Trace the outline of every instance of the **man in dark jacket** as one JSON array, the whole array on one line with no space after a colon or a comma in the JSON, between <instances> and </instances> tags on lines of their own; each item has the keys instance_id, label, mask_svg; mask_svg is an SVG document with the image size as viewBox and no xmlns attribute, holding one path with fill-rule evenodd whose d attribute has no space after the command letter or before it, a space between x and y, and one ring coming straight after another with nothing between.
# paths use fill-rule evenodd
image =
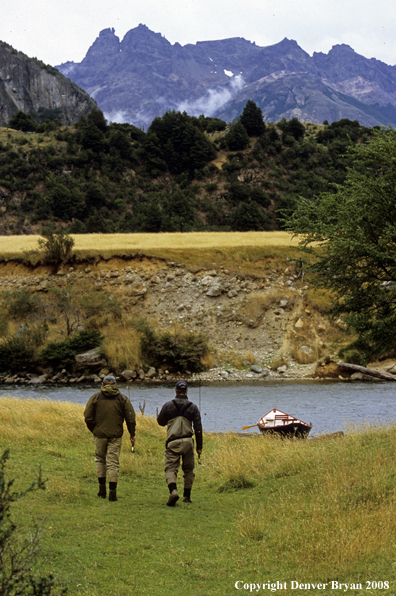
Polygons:
<instances>
[{"instance_id":1,"label":"man in dark jacket","mask_svg":"<svg viewBox=\"0 0 396 596\"><path fill-rule=\"evenodd\" d=\"M192 503L191 496L191 491L194 478L194 442L192 438L194 433L196 440L196 451L199 456L202 452L203 440L201 418L198 407L187 399L187 382L179 381L176 385L176 398L164 404L157 418L158 425L167 426L167 439L165 449L165 477L169 490L168 506L174 506L179 498L177 490L177 475L180 464L180 458L182 458L182 468L184 475L184 485L183 502Z\"/></svg>"},{"instance_id":2,"label":"man in dark jacket","mask_svg":"<svg viewBox=\"0 0 396 596\"><path fill-rule=\"evenodd\" d=\"M95 459L99 484L98 497L106 498L106 473L108 473L109 483L109 501L117 501L116 491L119 471L119 458L121 449L123 430L123 423L125 419L133 447L135 443L135 436L136 422L134 409L129 399L118 390L115 377L111 375L106 375L103 380L101 390L89 399L84 412L85 422L89 430L93 433L95 440Z\"/></svg>"}]
</instances>

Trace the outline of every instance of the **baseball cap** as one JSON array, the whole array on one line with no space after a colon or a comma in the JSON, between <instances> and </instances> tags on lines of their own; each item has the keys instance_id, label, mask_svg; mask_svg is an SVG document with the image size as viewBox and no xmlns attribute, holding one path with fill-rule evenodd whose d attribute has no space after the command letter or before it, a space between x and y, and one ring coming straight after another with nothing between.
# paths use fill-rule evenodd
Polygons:
<instances>
[{"instance_id":1,"label":"baseball cap","mask_svg":"<svg viewBox=\"0 0 396 596\"><path fill-rule=\"evenodd\" d=\"M176 384L175 389L187 389L187 383L184 381L178 381Z\"/></svg>"},{"instance_id":2,"label":"baseball cap","mask_svg":"<svg viewBox=\"0 0 396 596\"><path fill-rule=\"evenodd\" d=\"M103 379L103 383L116 383L116 378L112 375L106 375Z\"/></svg>"}]
</instances>

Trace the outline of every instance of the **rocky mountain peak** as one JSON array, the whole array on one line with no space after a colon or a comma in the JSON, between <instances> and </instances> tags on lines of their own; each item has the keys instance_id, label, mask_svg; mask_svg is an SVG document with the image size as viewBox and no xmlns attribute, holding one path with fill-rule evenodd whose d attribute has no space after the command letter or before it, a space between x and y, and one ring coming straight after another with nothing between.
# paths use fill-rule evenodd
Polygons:
<instances>
[{"instance_id":1,"label":"rocky mountain peak","mask_svg":"<svg viewBox=\"0 0 396 596\"><path fill-rule=\"evenodd\" d=\"M88 66L97 62L105 61L110 57L116 56L120 51L120 39L115 34L115 30L112 28L108 28L101 31L96 39L88 51L82 63L84 66Z\"/></svg>"},{"instance_id":2,"label":"rocky mountain peak","mask_svg":"<svg viewBox=\"0 0 396 596\"><path fill-rule=\"evenodd\" d=\"M296 41L286 38L273 46L261 47L241 37L201 42L186 45L172 44L161 35L141 24L125 34L121 44L112 29L105 29L94 42L81 64L66 64L58 67L81 87L92 94L109 119L115 117L146 128L152 119L170 109L184 109L195 116L201 113L229 120L240 114L247 99L252 99L262 110L266 121L274 121L295 116L304 121L322 123L325 118L330 122L344 118L355 119L366 126L396 124L396 66L389 66L377 60L364 58L346 44L336 44L328 54L315 53L312 57L300 47Z\"/></svg>"},{"instance_id":3,"label":"rocky mountain peak","mask_svg":"<svg viewBox=\"0 0 396 596\"><path fill-rule=\"evenodd\" d=\"M121 52L133 53L137 52L142 53L147 53L151 55L156 54L162 51L168 51L172 46L170 42L163 37L160 33L156 33L152 31L144 24L139 24L139 26L127 32L124 37L121 43Z\"/></svg>"}]
</instances>

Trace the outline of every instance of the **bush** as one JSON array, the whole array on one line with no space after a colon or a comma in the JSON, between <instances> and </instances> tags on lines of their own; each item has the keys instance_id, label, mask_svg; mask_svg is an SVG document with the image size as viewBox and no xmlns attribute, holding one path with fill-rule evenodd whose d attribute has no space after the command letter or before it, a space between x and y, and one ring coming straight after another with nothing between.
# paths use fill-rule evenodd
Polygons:
<instances>
[{"instance_id":1,"label":"bush","mask_svg":"<svg viewBox=\"0 0 396 596\"><path fill-rule=\"evenodd\" d=\"M37 348L42 345L48 328L45 325L40 327L26 328L21 332L6 338L0 346L0 370L15 373L21 372L27 370L34 370L37 365Z\"/></svg>"},{"instance_id":2,"label":"bush","mask_svg":"<svg viewBox=\"0 0 396 596\"><path fill-rule=\"evenodd\" d=\"M55 231L49 228L44 228L40 234L44 237L38 240L39 248L45 252L45 260L49 263L59 264L65 260L71 255L74 244L74 239L63 230Z\"/></svg>"},{"instance_id":3,"label":"bush","mask_svg":"<svg viewBox=\"0 0 396 596\"><path fill-rule=\"evenodd\" d=\"M40 297L29 292L26 288L22 288L5 293L4 304L10 317L17 319L24 319L28 316L37 313L40 309L41 305L41 301Z\"/></svg>"},{"instance_id":4,"label":"bush","mask_svg":"<svg viewBox=\"0 0 396 596\"><path fill-rule=\"evenodd\" d=\"M73 336L58 342L49 342L45 348L41 351L40 358L43 365L48 365L57 370L62 369L73 370L76 355L97 347L101 344L103 337L100 331L96 329L83 330Z\"/></svg>"},{"instance_id":5,"label":"bush","mask_svg":"<svg viewBox=\"0 0 396 596\"><path fill-rule=\"evenodd\" d=\"M85 292L80 301L81 307L85 310L88 317L103 315L101 316L111 315L118 319L121 319L121 302L114 298L114 296L105 292L98 292L94 290L90 290Z\"/></svg>"},{"instance_id":6,"label":"bush","mask_svg":"<svg viewBox=\"0 0 396 596\"><path fill-rule=\"evenodd\" d=\"M192 372L198 372L204 370L203 360L209 351L206 339L201 334L191 333L183 333L179 331L171 332L167 331L159 335L146 320L140 319L135 323L135 327L141 334L141 357L144 364L155 367L164 366L168 368L180 371L188 370Z\"/></svg>"},{"instance_id":7,"label":"bush","mask_svg":"<svg viewBox=\"0 0 396 596\"><path fill-rule=\"evenodd\" d=\"M40 469L36 480L26 489L20 492L11 491L14 481L5 479L5 466L9 456L8 448L3 453L0 459L0 595L5 596L27 595L38 596L51 596L56 588L56 583L53 575L35 577L32 572L37 558L40 537L42 530L42 525L35 524L34 530L26 537L21 535L11 517L10 506L29 493L38 489L45 489L45 482L42 478ZM66 594L67 589L63 588L58 594Z\"/></svg>"}]
</instances>

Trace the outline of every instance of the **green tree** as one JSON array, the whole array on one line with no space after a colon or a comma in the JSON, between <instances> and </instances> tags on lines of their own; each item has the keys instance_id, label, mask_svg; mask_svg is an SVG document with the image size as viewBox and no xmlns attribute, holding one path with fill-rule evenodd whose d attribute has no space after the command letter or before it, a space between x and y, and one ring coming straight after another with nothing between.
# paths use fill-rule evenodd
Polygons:
<instances>
[{"instance_id":1,"label":"green tree","mask_svg":"<svg viewBox=\"0 0 396 596\"><path fill-rule=\"evenodd\" d=\"M18 111L10 120L8 124L9 127L18 130L25 132L32 132L36 131L37 127L37 123L32 116L21 111Z\"/></svg>"},{"instance_id":2,"label":"green tree","mask_svg":"<svg viewBox=\"0 0 396 596\"><path fill-rule=\"evenodd\" d=\"M197 118L188 115L184 112L168 111L161 117L156 117L151 124L147 132L145 147L145 156L148 161L151 170L164 169L164 164L172 173L177 174L187 172L192 176L195 170L200 170L212 159L217 155L214 146L202 130L200 122Z\"/></svg>"},{"instance_id":3,"label":"green tree","mask_svg":"<svg viewBox=\"0 0 396 596\"><path fill-rule=\"evenodd\" d=\"M265 127L261 110L252 100L248 100L242 113L240 117L240 121L243 125L249 137L253 136L257 137L264 133Z\"/></svg>"},{"instance_id":4,"label":"green tree","mask_svg":"<svg viewBox=\"0 0 396 596\"><path fill-rule=\"evenodd\" d=\"M268 229L267 222L268 224L268 217L261 211L256 202L250 200L246 202L241 202L232 214L231 221L232 229L239 231L251 231Z\"/></svg>"},{"instance_id":5,"label":"green tree","mask_svg":"<svg viewBox=\"0 0 396 596\"><path fill-rule=\"evenodd\" d=\"M108 128L107 123L107 121L104 116L102 111L98 108L93 108L90 112L87 117L88 122L90 122L94 124L97 128L103 132L106 132L107 128Z\"/></svg>"},{"instance_id":6,"label":"green tree","mask_svg":"<svg viewBox=\"0 0 396 596\"><path fill-rule=\"evenodd\" d=\"M316 201L300 200L298 207L287 223L288 230L301 236L301 248L311 254L313 259L309 267L317 285L329 289L333 298L332 312L334 317L344 316L347 323L358 335L361 345L366 345L378 355L395 350L396 297L396 132L392 128L375 132L369 142L353 148L354 162L348 172L344 186L338 187L338 192L321 194Z\"/></svg>"},{"instance_id":7,"label":"green tree","mask_svg":"<svg viewBox=\"0 0 396 596\"><path fill-rule=\"evenodd\" d=\"M239 119L236 123L231 126L228 132L225 136L225 141L231 151L237 151L245 149L250 143L249 136L245 128Z\"/></svg>"}]
</instances>

